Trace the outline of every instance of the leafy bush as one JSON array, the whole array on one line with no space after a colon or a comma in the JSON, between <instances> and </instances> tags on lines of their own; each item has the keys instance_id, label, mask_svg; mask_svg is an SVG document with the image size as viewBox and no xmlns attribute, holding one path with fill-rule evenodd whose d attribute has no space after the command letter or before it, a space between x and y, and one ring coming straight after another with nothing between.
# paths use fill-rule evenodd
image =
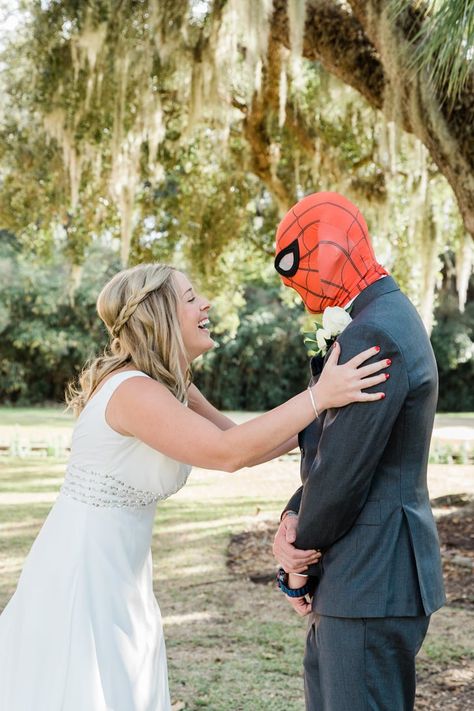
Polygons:
<instances>
[{"instance_id":1,"label":"leafy bush","mask_svg":"<svg viewBox=\"0 0 474 711\"><path fill-rule=\"evenodd\" d=\"M282 303L277 288L252 286L246 290L246 303L240 315L239 327L234 338L225 337L216 349L204 357L195 370L195 382L211 399L216 406L223 409L256 411L274 407L295 394L306 386L309 376L309 367L301 333L301 319L304 313L302 308L291 308Z\"/></svg>"},{"instance_id":2,"label":"leafy bush","mask_svg":"<svg viewBox=\"0 0 474 711\"><path fill-rule=\"evenodd\" d=\"M95 311L95 302L102 285L120 268L116 254L109 246L97 242L89 249L80 286L71 301L71 273L60 250L46 260L27 253L8 232L0 232L0 402L24 404L63 400L65 384L78 373L87 359L105 346L106 336ZM255 411L274 407L305 387L309 377L309 365L301 334L304 315L303 307L288 299L288 290L282 292L276 283L254 275L253 281L246 286L244 304L239 311L239 324L234 337L226 330L218 336L219 345L196 364L195 382L216 406L222 409ZM432 339L440 374L439 411L474 411L474 302L469 301L464 313L460 315L455 300L447 293L437 311ZM226 312L221 303L215 310Z\"/></svg>"},{"instance_id":3,"label":"leafy bush","mask_svg":"<svg viewBox=\"0 0 474 711\"><path fill-rule=\"evenodd\" d=\"M105 343L105 335L95 312L95 302L99 290L110 274L116 271L118 266L114 255L102 247L93 249L85 265L83 278L79 288L71 299L71 274L59 252L46 263L19 251L13 238L8 238L3 232L0 251L0 385L1 401L22 404L63 400L65 384L80 370L85 361Z\"/></svg>"},{"instance_id":4,"label":"leafy bush","mask_svg":"<svg viewBox=\"0 0 474 711\"><path fill-rule=\"evenodd\" d=\"M431 338L437 362L439 374L439 394L438 411L467 412L474 411L474 302L471 298L467 303L464 313L459 312L456 300L452 294L446 294L435 313L436 324L433 330Z\"/></svg>"}]
</instances>

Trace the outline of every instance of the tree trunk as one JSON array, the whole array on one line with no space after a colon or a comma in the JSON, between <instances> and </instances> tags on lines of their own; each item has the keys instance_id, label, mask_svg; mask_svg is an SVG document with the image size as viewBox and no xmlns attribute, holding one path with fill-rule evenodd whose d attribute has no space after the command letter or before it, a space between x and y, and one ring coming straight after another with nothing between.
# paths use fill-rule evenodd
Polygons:
<instances>
[{"instance_id":1,"label":"tree trunk","mask_svg":"<svg viewBox=\"0 0 474 711\"><path fill-rule=\"evenodd\" d=\"M270 36L267 51L267 60L262 70L262 85L260 91L255 90L250 107L236 105L244 112L243 131L250 148L251 171L259 177L273 195L278 207L279 214L283 216L295 201L294 197L277 175L277 161L274 151L274 147L269 129L269 123L278 116L279 108L279 89L281 66L281 45Z\"/></svg>"},{"instance_id":2,"label":"tree trunk","mask_svg":"<svg viewBox=\"0 0 474 711\"><path fill-rule=\"evenodd\" d=\"M350 7L328 0L307 0L307 10L303 51L304 57L321 62L326 69L360 92L372 106L383 111L388 118L419 138L427 148L432 158L453 189L467 231L474 236L474 78L472 74L453 106L448 105L443 92L436 93L426 74L415 70L411 65L413 49L410 39L420 18L413 6L395 22L388 17L387 3L380 0L349 0ZM273 38L289 47L289 26L286 0L274 0Z\"/></svg>"}]
</instances>

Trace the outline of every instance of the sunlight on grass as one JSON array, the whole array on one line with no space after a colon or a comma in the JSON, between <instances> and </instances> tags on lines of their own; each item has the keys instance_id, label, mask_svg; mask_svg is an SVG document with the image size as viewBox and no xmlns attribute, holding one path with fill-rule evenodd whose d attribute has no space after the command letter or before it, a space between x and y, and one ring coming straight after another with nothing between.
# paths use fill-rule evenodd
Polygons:
<instances>
[{"instance_id":1,"label":"sunlight on grass","mask_svg":"<svg viewBox=\"0 0 474 711\"><path fill-rule=\"evenodd\" d=\"M32 427L69 428L73 425L74 421L73 414L65 412L65 408L61 405L46 407L41 406L35 407L16 407L0 406L0 426L11 426Z\"/></svg>"},{"instance_id":2,"label":"sunlight on grass","mask_svg":"<svg viewBox=\"0 0 474 711\"><path fill-rule=\"evenodd\" d=\"M189 523L183 523L172 526L167 526L166 530L167 534L194 532L186 534L186 540L191 541L197 541L206 536L208 531L223 529L227 532L230 527L247 525L251 523L255 520L255 515L240 515L242 516L224 517L215 520L211 520ZM201 530L203 533L193 533L197 530ZM279 509L274 509L276 515Z\"/></svg>"},{"instance_id":3,"label":"sunlight on grass","mask_svg":"<svg viewBox=\"0 0 474 711\"><path fill-rule=\"evenodd\" d=\"M301 661L303 652L304 626L271 587L255 587L246 581L233 579L226 567L226 550L230 533L240 531L255 522L257 510L266 516L283 504L273 497L268 500L247 490L242 495L225 497L226 489L220 486L215 474L200 472L195 485L191 479L189 484L191 499L176 497L159 505L153 533L154 587L162 611L166 632L171 691L174 700L182 700L190 711L206 708L216 711L239 709L246 711L267 711L270 697L274 711L300 711L302 707ZM60 472L64 467L64 461L9 460L4 467L0 459L0 497L18 497L14 504L0 507L0 610L14 592L24 559L50 508L41 494L31 490L50 491L53 499L61 482ZM220 491L218 498L209 497L208 491ZM275 688L280 688L285 695L278 700ZM182 584L176 586L177 573Z\"/></svg>"},{"instance_id":4,"label":"sunlight on grass","mask_svg":"<svg viewBox=\"0 0 474 711\"><path fill-rule=\"evenodd\" d=\"M250 529L260 521L277 520L289 494L298 486L298 463L294 459L279 470L280 463L227 477L217 472L195 471L183 491L158 506L153 533L153 585L163 616L169 660L170 683L173 700L183 702L187 711L206 709L217 711L300 711L304 708L302 670L306 621L296 616L273 584L255 585L247 580L232 576L227 567L227 547L230 535ZM64 458L0 458L0 611L13 593L25 558L50 509L62 482L66 462ZM424 651L426 658L444 661L458 659L466 653L464 645L436 636L426 641ZM32 428L40 421L44 423L40 410L25 408L23 420ZM59 413L54 408L46 411L46 419L54 423ZM6 408L0 408L0 425L13 414ZM268 559L272 567L274 562L269 548Z\"/></svg>"},{"instance_id":5,"label":"sunlight on grass","mask_svg":"<svg viewBox=\"0 0 474 711\"><path fill-rule=\"evenodd\" d=\"M176 615L171 615L163 618L162 621L164 626L179 625L187 624L191 622L208 622L218 618L219 614L215 612L206 611L204 612L196 612L188 614Z\"/></svg>"},{"instance_id":6,"label":"sunlight on grass","mask_svg":"<svg viewBox=\"0 0 474 711\"><path fill-rule=\"evenodd\" d=\"M454 645L448 641L439 638L435 638L426 642L423 648L424 654L431 659L439 662L456 661L465 658L474 658L474 649L458 645Z\"/></svg>"},{"instance_id":7,"label":"sunlight on grass","mask_svg":"<svg viewBox=\"0 0 474 711\"><path fill-rule=\"evenodd\" d=\"M2 555L2 563L0 567L0 572L2 576L5 575L12 574L16 575L20 573L23 565L24 560L23 556L19 557L11 558L4 558Z\"/></svg>"},{"instance_id":8,"label":"sunlight on grass","mask_svg":"<svg viewBox=\"0 0 474 711\"><path fill-rule=\"evenodd\" d=\"M439 413L438 416L441 417L451 418L454 419L458 418L465 419L463 418L470 419L474 419L474 412L461 412L457 413Z\"/></svg>"}]
</instances>

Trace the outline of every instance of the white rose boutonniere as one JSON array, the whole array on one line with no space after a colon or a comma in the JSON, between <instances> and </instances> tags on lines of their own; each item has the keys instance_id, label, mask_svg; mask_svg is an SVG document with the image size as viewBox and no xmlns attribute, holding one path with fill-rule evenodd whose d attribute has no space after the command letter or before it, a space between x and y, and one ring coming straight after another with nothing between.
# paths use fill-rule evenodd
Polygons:
<instances>
[{"instance_id":1,"label":"white rose boutonniere","mask_svg":"<svg viewBox=\"0 0 474 711\"><path fill-rule=\"evenodd\" d=\"M343 331L352 320L348 312L344 309L340 307L327 307L324 311L322 317L322 324L315 322L315 333L304 333L305 338L304 341L307 348L309 356L315 356L319 355L324 357L337 336Z\"/></svg>"}]
</instances>

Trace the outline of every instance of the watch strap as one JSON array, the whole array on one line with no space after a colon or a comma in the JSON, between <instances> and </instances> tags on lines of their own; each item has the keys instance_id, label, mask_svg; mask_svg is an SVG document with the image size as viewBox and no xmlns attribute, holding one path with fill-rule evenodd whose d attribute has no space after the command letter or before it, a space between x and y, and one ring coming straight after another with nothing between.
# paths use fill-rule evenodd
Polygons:
<instances>
[{"instance_id":1,"label":"watch strap","mask_svg":"<svg viewBox=\"0 0 474 711\"><path fill-rule=\"evenodd\" d=\"M288 575L284 569L280 568L277 574L277 580L279 589L285 594L289 597L294 598L299 598L312 593L314 589L313 581L309 578L305 585L299 588L289 588L287 584L288 582Z\"/></svg>"}]
</instances>

